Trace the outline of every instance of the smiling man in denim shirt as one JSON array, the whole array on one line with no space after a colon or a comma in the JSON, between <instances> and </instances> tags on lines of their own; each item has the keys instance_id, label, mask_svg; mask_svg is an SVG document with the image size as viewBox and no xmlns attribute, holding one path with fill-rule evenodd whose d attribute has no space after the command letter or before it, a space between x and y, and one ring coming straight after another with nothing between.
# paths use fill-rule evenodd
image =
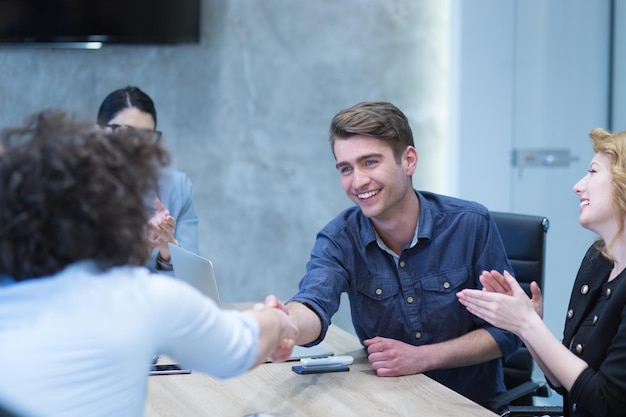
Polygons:
<instances>
[{"instance_id":1,"label":"smiling man in denim shirt","mask_svg":"<svg viewBox=\"0 0 626 417\"><path fill-rule=\"evenodd\" d=\"M353 323L358 337L367 348L369 360L379 377L423 373L475 401L480 402L504 390L501 359L513 353L520 345L519 339L512 334L492 326L470 314L457 300L456 293L463 288L479 288L479 274L484 270L512 270L494 222L486 208L476 203L413 189L411 178L418 160L409 123L404 114L392 104L383 102L364 102L339 112L331 123L330 140L344 192L356 205L342 212L319 232L297 294L289 300L286 307L299 328L298 345L313 345L323 341L333 314L338 310L342 292L349 294Z\"/></svg>"}]
</instances>

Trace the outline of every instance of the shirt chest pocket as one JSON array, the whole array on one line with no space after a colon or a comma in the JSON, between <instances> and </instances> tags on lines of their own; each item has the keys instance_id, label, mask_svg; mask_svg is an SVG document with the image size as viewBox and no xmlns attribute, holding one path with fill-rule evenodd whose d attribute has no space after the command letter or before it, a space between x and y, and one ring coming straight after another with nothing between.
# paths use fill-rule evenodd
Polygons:
<instances>
[{"instance_id":1,"label":"shirt chest pocket","mask_svg":"<svg viewBox=\"0 0 626 417\"><path fill-rule=\"evenodd\" d=\"M457 301L456 293L463 288L474 287L467 269L462 268L446 271L425 277L419 282L418 287L421 286L421 312L425 331L438 332L437 328L444 324L449 327L450 335L457 336L461 334L458 329L462 327L465 319L468 314L464 306Z\"/></svg>"},{"instance_id":2,"label":"shirt chest pocket","mask_svg":"<svg viewBox=\"0 0 626 417\"><path fill-rule=\"evenodd\" d=\"M360 295L368 298L374 300L382 301L390 298L398 294L399 290L399 286L395 277L382 277L379 276L375 277L369 277L358 280L357 289Z\"/></svg>"},{"instance_id":3,"label":"shirt chest pocket","mask_svg":"<svg viewBox=\"0 0 626 417\"><path fill-rule=\"evenodd\" d=\"M468 287L476 287L470 284L470 277L467 268L461 268L442 272L424 277L421 281L421 285L422 289L425 293L429 293L442 295L450 293L456 294L460 289Z\"/></svg>"}]
</instances>

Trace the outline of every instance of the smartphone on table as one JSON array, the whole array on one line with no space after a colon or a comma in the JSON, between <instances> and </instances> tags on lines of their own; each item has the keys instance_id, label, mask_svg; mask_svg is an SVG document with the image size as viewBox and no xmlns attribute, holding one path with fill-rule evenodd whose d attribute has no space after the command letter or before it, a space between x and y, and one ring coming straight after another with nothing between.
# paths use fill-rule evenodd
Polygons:
<instances>
[{"instance_id":1,"label":"smartphone on table","mask_svg":"<svg viewBox=\"0 0 626 417\"><path fill-rule=\"evenodd\" d=\"M335 364L331 365L327 365L307 366L295 365L291 367L293 371L298 374L312 374L319 373L338 372L342 372L349 371L349 366L341 364Z\"/></svg>"},{"instance_id":2,"label":"smartphone on table","mask_svg":"<svg viewBox=\"0 0 626 417\"><path fill-rule=\"evenodd\" d=\"M187 369L183 369L177 364L153 364L150 370L149 375L161 375L184 374L190 374L191 370Z\"/></svg>"}]
</instances>

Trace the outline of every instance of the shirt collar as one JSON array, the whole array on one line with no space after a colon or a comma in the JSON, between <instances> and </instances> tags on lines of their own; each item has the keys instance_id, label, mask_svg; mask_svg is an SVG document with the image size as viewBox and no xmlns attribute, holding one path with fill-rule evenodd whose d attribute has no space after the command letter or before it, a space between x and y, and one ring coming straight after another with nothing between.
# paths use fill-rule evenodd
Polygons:
<instances>
[{"instance_id":1,"label":"shirt collar","mask_svg":"<svg viewBox=\"0 0 626 417\"><path fill-rule=\"evenodd\" d=\"M374 232L376 237L376 241L379 247L386 252L393 256L397 263L399 260L399 256L389 248L374 229ZM409 245L404 249L414 247L417 243L419 239L418 237L419 223L416 226L415 232L412 240Z\"/></svg>"},{"instance_id":2,"label":"shirt collar","mask_svg":"<svg viewBox=\"0 0 626 417\"><path fill-rule=\"evenodd\" d=\"M420 192L414 190L420 201L420 211L414 235L412 240L408 247L411 248L415 246L419 240L424 239L430 240L432 235L432 215L429 203ZM376 241L380 248L391 254L396 258L398 257L389 249L376 232L370 219L363 215L361 215L361 238L365 246Z\"/></svg>"}]
</instances>

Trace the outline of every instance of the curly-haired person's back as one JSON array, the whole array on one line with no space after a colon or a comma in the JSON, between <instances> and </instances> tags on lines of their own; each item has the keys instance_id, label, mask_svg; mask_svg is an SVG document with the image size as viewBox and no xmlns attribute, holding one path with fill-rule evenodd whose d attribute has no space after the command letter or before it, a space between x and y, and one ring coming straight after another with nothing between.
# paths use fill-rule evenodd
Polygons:
<instances>
[{"instance_id":1,"label":"curly-haired person's back","mask_svg":"<svg viewBox=\"0 0 626 417\"><path fill-rule=\"evenodd\" d=\"M149 255L145 245L135 244L144 240L146 220L150 214L144 204L144 195L152 189L156 189L160 169L170 161L166 150L138 131L127 129L108 134L94 131L91 126L62 110L46 110L30 117L24 126L7 128L0 133L0 250L0 276L9 276L17 281L52 275L75 261L92 259L102 268L127 264L143 264Z\"/></svg>"}]
</instances>

